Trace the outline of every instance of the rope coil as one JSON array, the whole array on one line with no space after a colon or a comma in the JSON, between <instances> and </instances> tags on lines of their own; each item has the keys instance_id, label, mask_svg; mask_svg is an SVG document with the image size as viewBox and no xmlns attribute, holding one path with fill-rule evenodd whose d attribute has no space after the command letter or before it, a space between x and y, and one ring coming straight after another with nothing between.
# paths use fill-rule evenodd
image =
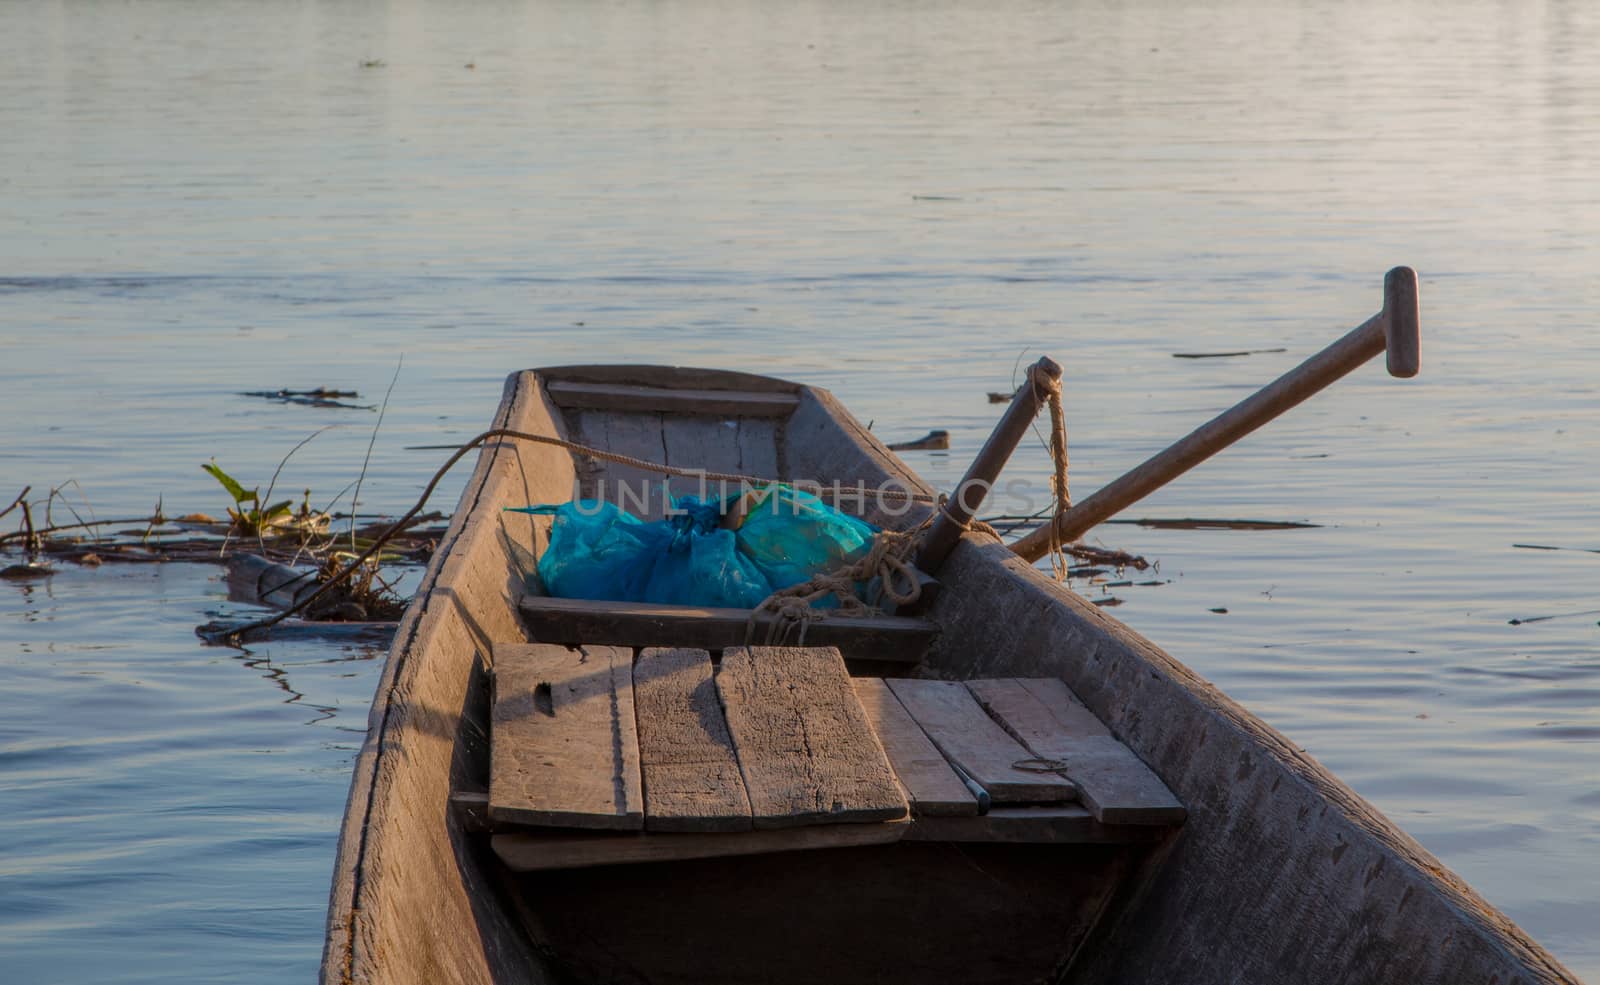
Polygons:
<instances>
[{"instance_id":1,"label":"rope coil","mask_svg":"<svg viewBox=\"0 0 1600 985\"><path fill-rule=\"evenodd\" d=\"M875 614L880 610L857 596L856 585L876 581L883 597L898 607L910 605L921 598L920 578L912 560L931 521L931 517L915 529L903 531L881 530L876 534L868 551L855 561L833 571L816 574L806 581L775 591L753 609L746 628L746 645L753 643L758 616L770 613L773 617L764 641L769 645L795 637L797 644L803 644L808 625L835 614L849 618ZM837 609L817 609L815 604L831 597L838 602Z\"/></svg>"}]
</instances>

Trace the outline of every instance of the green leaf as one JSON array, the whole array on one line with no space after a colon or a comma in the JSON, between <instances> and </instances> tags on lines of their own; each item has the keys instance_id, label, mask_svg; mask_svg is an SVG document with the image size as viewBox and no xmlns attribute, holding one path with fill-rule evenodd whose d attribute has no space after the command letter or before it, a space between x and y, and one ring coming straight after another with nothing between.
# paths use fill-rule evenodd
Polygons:
<instances>
[{"instance_id":1,"label":"green leaf","mask_svg":"<svg viewBox=\"0 0 1600 985\"><path fill-rule=\"evenodd\" d=\"M292 500L285 500L267 507L261 511L264 520L269 520L277 516L290 513L292 506Z\"/></svg>"},{"instance_id":2,"label":"green leaf","mask_svg":"<svg viewBox=\"0 0 1600 985\"><path fill-rule=\"evenodd\" d=\"M247 492L237 481L214 462L202 465L203 469L217 480L233 498L236 504L251 500L259 502L258 493L254 491Z\"/></svg>"}]
</instances>

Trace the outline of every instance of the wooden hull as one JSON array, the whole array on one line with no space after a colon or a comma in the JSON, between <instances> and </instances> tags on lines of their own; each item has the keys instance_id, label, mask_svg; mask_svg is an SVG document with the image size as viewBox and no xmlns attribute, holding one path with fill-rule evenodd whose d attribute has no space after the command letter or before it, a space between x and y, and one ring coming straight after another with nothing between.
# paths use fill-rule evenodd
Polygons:
<instances>
[{"instance_id":1,"label":"wooden hull","mask_svg":"<svg viewBox=\"0 0 1600 985\"><path fill-rule=\"evenodd\" d=\"M368 738L357 761L332 884L322 981L336 983L1059 981L1068 982L1575 982L1568 971L1318 763L1161 650L991 542L968 537L941 573L944 589L928 616L941 630L920 673L933 677L1052 676L1064 680L1188 805L1182 834L1153 850L1140 847L902 844L512 875L449 807L451 791L485 786L490 644L528 638L515 610L541 521L500 513L499 506L568 500L577 483L594 481L562 450L510 441L485 449L439 552L402 624L372 706ZM635 367L581 367L512 375L495 424L607 445L629 422L582 404L581 394L635 381L682 391L673 408L713 407L727 391L767 395L759 419L732 435L658 415L668 462L677 447L688 464L784 476L926 487L823 391L745 374ZM566 387L559 407L545 383Z\"/></svg>"}]
</instances>

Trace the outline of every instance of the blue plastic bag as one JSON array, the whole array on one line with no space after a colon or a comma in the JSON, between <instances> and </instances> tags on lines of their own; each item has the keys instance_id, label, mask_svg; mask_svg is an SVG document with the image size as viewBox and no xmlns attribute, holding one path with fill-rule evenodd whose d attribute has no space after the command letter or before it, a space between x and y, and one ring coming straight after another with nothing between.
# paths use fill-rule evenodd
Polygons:
<instances>
[{"instance_id":1,"label":"blue plastic bag","mask_svg":"<svg viewBox=\"0 0 1600 985\"><path fill-rule=\"evenodd\" d=\"M687 497L673 501L673 516L647 523L611 503L586 500L512 509L554 518L549 543L537 564L546 592L555 597L717 607L753 608L775 591L808 580L813 574L832 571L857 559L870 548L877 528L832 508L817 497L786 486L773 485L720 499Z\"/></svg>"}]
</instances>

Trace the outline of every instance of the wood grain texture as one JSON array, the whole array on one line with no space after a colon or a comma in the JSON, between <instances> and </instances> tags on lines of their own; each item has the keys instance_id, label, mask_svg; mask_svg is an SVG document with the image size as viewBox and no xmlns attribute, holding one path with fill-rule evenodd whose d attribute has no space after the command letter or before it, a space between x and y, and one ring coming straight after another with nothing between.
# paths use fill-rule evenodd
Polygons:
<instances>
[{"instance_id":1,"label":"wood grain texture","mask_svg":"<svg viewBox=\"0 0 1600 985\"><path fill-rule=\"evenodd\" d=\"M1070 697L1070 691L1058 680L1005 678L970 681L966 685L987 712L1037 757L1062 763L1062 773L1078 786L1081 801L1101 823L1163 825L1180 823L1187 817L1184 807L1156 775L1125 746L1113 737L1100 721ZM1049 704L1037 697L1041 692L1051 699Z\"/></svg>"},{"instance_id":2,"label":"wood grain texture","mask_svg":"<svg viewBox=\"0 0 1600 985\"><path fill-rule=\"evenodd\" d=\"M994 803L1047 803L1076 799L1077 790L1071 782L1053 773L1027 771L1013 765L1034 759L1036 755L1019 744L986 714L961 682L914 679L890 679L888 687L941 752L988 792Z\"/></svg>"},{"instance_id":3,"label":"wood grain texture","mask_svg":"<svg viewBox=\"0 0 1600 985\"><path fill-rule=\"evenodd\" d=\"M558 643L588 642L624 646L681 646L717 650L744 645L749 637L750 610L614 602L529 596L519 602L521 613L532 639ZM910 617L876 616L828 619L813 623L806 629L807 644L837 647L847 659L862 659L890 663L913 664L919 662L939 630L931 621ZM769 616L755 621L754 640L763 641L774 624Z\"/></svg>"},{"instance_id":4,"label":"wood grain texture","mask_svg":"<svg viewBox=\"0 0 1600 985\"><path fill-rule=\"evenodd\" d=\"M710 656L704 649L649 648L640 653L634 668L634 693L647 831L706 832L745 831L752 829L751 807L716 690Z\"/></svg>"},{"instance_id":5,"label":"wood grain texture","mask_svg":"<svg viewBox=\"0 0 1600 985\"><path fill-rule=\"evenodd\" d=\"M883 752L856 697L839 651L830 647L754 647L725 651L716 682L750 799L755 826L759 829L823 823L883 821L905 817L909 809Z\"/></svg>"},{"instance_id":6,"label":"wood grain texture","mask_svg":"<svg viewBox=\"0 0 1600 985\"><path fill-rule=\"evenodd\" d=\"M892 693L884 680L877 678L854 678L851 683L901 785L907 793L914 814L921 816L958 816L979 814L979 803L943 756Z\"/></svg>"},{"instance_id":7,"label":"wood grain texture","mask_svg":"<svg viewBox=\"0 0 1600 985\"><path fill-rule=\"evenodd\" d=\"M908 818L874 823L818 825L725 833L702 833L518 832L493 835L490 846L511 871L524 872L663 862L889 844L903 839L910 827Z\"/></svg>"},{"instance_id":8,"label":"wood grain texture","mask_svg":"<svg viewBox=\"0 0 1600 985\"><path fill-rule=\"evenodd\" d=\"M663 439L666 463L675 467L730 474L740 474L739 421L725 418L668 416L663 419ZM679 477L671 479L671 488L675 495L691 495L703 500L737 494L740 490L738 483Z\"/></svg>"},{"instance_id":9,"label":"wood grain texture","mask_svg":"<svg viewBox=\"0 0 1600 985\"><path fill-rule=\"evenodd\" d=\"M781 422L751 418L741 418L738 422L739 473L761 478L780 479L793 478L785 474L780 464L779 453Z\"/></svg>"},{"instance_id":10,"label":"wood grain texture","mask_svg":"<svg viewBox=\"0 0 1600 985\"><path fill-rule=\"evenodd\" d=\"M494 647L495 669L491 740L490 817L498 822L635 831L643 827L643 803L632 689L632 650L602 646L567 647L548 644L503 644Z\"/></svg>"},{"instance_id":11,"label":"wood grain texture","mask_svg":"<svg viewBox=\"0 0 1600 985\"><path fill-rule=\"evenodd\" d=\"M963 682L986 713L1019 742L1040 756L1033 742L1048 742L1060 734L1079 737L1110 737L1110 732L1094 715L1071 698L1070 691L1058 681L1059 689L1048 687L1045 679L991 678ZM1040 692L1050 699L1049 705L1039 697Z\"/></svg>"},{"instance_id":12,"label":"wood grain texture","mask_svg":"<svg viewBox=\"0 0 1600 985\"><path fill-rule=\"evenodd\" d=\"M584 443L615 453L654 463L666 463L662 415L655 413L585 410L576 412ZM596 497L612 503L642 519L649 521L662 519L666 514L665 484L668 477L660 472L609 462L599 462L594 478Z\"/></svg>"},{"instance_id":13,"label":"wood grain texture","mask_svg":"<svg viewBox=\"0 0 1600 985\"><path fill-rule=\"evenodd\" d=\"M1062 726L1075 734L1090 735L1110 735L1110 729L1084 705L1066 684L1058 678L1050 677L1044 678L1028 677L1014 679L1029 693L1041 703Z\"/></svg>"}]
</instances>

